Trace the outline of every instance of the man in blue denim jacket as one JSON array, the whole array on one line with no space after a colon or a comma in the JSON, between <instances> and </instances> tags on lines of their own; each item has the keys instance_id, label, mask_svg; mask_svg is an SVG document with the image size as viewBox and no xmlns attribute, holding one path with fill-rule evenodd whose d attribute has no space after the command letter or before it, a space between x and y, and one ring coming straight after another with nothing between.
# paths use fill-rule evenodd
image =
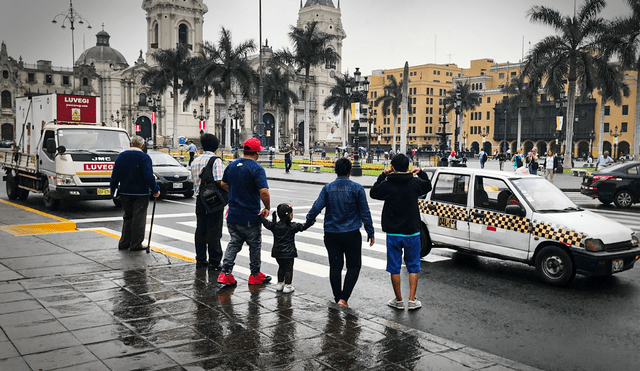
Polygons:
<instances>
[{"instance_id":1,"label":"man in blue denim jacket","mask_svg":"<svg viewBox=\"0 0 640 371\"><path fill-rule=\"evenodd\" d=\"M139 136L134 136L131 140L129 149L120 153L115 161L110 181L111 195L116 194L117 189L124 213L122 231L118 246L120 250L138 251L143 250L142 244L144 237L147 212L150 194L157 198L160 194L160 189L155 180L150 156L143 152L145 145L145 139Z\"/></svg>"},{"instance_id":2,"label":"man in blue denim jacket","mask_svg":"<svg viewBox=\"0 0 640 371\"><path fill-rule=\"evenodd\" d=\"M360 228L364 224L370 246L374 245L374 229L370 212L363 186L350 180L351 169L352 165L348 158L339 158L335 164L336 180L324 186L306 217L307 220L315 220L316 216L326 207L324 222L324 242L328 253L330 268L330 281L335 301L339 305L348 307L347 302L358 279L362 263L361 249L362 239ZM343 287L341 273L346 259L347 270Z\"/></svg>"}]
</instances>

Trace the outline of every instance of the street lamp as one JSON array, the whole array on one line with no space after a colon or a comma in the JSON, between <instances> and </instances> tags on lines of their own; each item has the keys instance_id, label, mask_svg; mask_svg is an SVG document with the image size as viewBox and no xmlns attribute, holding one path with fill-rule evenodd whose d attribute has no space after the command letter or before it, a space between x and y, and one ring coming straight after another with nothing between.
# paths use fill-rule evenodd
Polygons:
<instances>
[{"instance_id":1,"label":"street lamp","mask_svg":"<svg viewBox=\"0 0 640 371\"><path fill-rule=\"evenodd\" d=\"M160 95L157 93L152 93L147 99L147 104L150 108L152 112L151 116L151 120L153 129L153 148L157 150L157 113L160 112L161 102Z\"/></svg>"},{"instance_id":2,"label":"street lamp","mask_svg":"<svg viewBox=\"0 0 640 371\"><path fill-rule=\"evenodd\" d=\"M232 138L231 143L233 147L235 141L236 148L240 146L239 140L239 121L244 118L244 114L240 112L239 105L237 99L234 104L229 106L228 111L229 117L233 120L235 120L235 125L233 125Z\"/></svg>"},{"instance_id":3,"label":"street lamp","mask_svg":"<svg viewBox=\"0 0 640 371\"><path fill-rule=\"evenodd\" d=\"M482 139L481 150L484 150L486 139L487 132L485 127L482 127L481 131Z\"/></svg>"},{"instance_id":4,"label":"street lamp","mask_svg":"<svg viewBox=\"0 0 640 371\"><path fill-rule=\"evenodd\" d=\"M589 155L593 158L592 148L594 139L595 139L595 133L593 129L589 132L588 137L590 141L590 148Z\"/></svg>"},{"instance_id":5,"label":"street lamp","mask_svg":"<svg viewBox=\"0 0 640 371\"><path fill-rule=\"evenodd\" d=\"M463 136L462 134L463 140L463 144L462 151L465 151L466 149L466 140L468 136L468 132L467 134L464 130L463 132Z\"/></svg>"},{"instance_id":6,"label":"street lamp","mask_svg":"<svg viewBox=\"0 0 640 371\"><path fill-rule=\"evenodd\" d=\"M345 86L345 92L352 103L352 121L354 129L354 161L351 174L353 176L362 176L362 168L359 159L360 149L359 151L360 121L360 114L364 113L365 116L367 112L365 108L363 112L360 112L360 105L366 101L369 87L369 82L367 78L362 81L361 78L361 73L358 66L354 74L353 84L350 80ZM363 117L363 121L367 121L366 117Z\"/></svg>"},{"instance_id":7,"label":"street lamp","mask_svg":"<svg viewBox=\"0 0 640 371\"><path fill-rule=\"evenodd\" d=\"M371 139L372 129L371 131L372 125L374 125L377 119L377 110L375 111L374 112L371 106L369 106L369 111L368 122L369 124L368 129L368 137L367 135L368 143L367 148L370 149L371 147Z\"/></svg>"},{"instance_id":8,"label":"street lamp","mask_svg":"<svg viewBox=\"0 0 640 371\"><path fill-rule=\"evenodd\" d=\"M614 131L610 131L609 134L614 137L614 148L613 155L614 153L614 158L618 158L617 148L618 142L618 138L621 134L622 133L618 133L618 128L616 124Z\"/></svg>"},{"instance_id":9,"label":"street lamp","mask_svg":"<svg viewBox=\"0 0 640 371\"><path fill-rule=\"evenodd\" d=\"M563 126L563 122L565 110L567 106L567 101L566 96L564 92L560 92L559 97L555 100L555 104L557 112L556 135L556 147L557 145L556 151L558 154L563 153L562 147L564 143Z\"/></svg>"},{"instance_id":10,"label":"street lamp","mask_svg":"<svg viewBox=\"0 0 640 371\"><path fill-rule=\"evenodd\" d=\"M74 23L77 21L78 24L82 24L87 23L87 28L90 29L92 28L88 21L84 18L74 11L73 7L72 0L70 0L70 7L67 13L61 13L55 16L51 23L57 23L57 18L62 16L62 23L61 28L66 28L65 24L69 21L72 39L72 66L71 64L72 71L74 70L75 60L75 55L74 32L75 28ZM73 84L73 89L75 92L75 75L74 73Z\"/></svg>"},{"instance_id":11,"label":"street lamp","mask_svg":"<svg viewBox=\"0 0 640 371\"><path fill-rule=\"evenodd\" d=\"M501 147L502 151L502 153L506 153L507 151L508 144L507 143L507 111L505 108L504 113L504 119L505 123L504 128L504 133L503 146Z\"/></svg>"},{"instance_id":12,"label":"street lamp","mask_svg":"<svg viewBox=\"0 0 640 371\"><path fill-rule=\"evenodd\" d=\"M124 120L121 120L120 115L119 109L118 111L117 109L115 116L112 113L111 116L111 121L115 123L118 128L120 128L120 123Z\"/></svg>"},{"instance_id":13,"label":"street lamp","mask_svg":"<svg viewBox=\"0 0 640 371\"><path fill-rule=\"evenodd\" d=\"M208 120L210 116L210 109L208 108L204 111L204 106L201 102L199 109L200 107L200 110L199 115L197 110L195 108L193 111L193 115L194 119L198 119L199 121L199 126L200 134L203 134L206 129L206 120Z\"/></svg>"},{"instance_id":14,"label":"street lamp","mask_svg":"<svg viewBox=\"0 0 640 371\"><path fill-rule=\"evenodd\" d=\"M459 142L458 137L460 129L459 124L460 117L462 110L462 104L461 93L458 87L455 92L455 99L454 104L453 102L456 117L455 119L454 142L453 148L458 152L460 151L459 146Z\"/></svg>"}]
</instances>

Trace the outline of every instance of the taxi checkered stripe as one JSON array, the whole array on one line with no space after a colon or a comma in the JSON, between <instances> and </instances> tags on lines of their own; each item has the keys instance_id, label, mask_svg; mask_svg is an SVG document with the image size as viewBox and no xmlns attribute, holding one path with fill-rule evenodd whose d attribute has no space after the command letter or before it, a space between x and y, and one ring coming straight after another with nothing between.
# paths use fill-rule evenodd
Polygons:
<instances>
[{"instance_id":1,"label":"taxi checkered stripe","mask_svg":"<svg viewBox=\"0 0 640 371\"><path fill-rule=\"evenodd\" d=\"M563 243L570 245L582 247L584 246L584 241L588 235L570 229L566 229L562 227L554 227L547 223L541 222L534 222L532 234L536 236L557 241Z\"/></svg>"},{"instance_id":2,"label":"taxi checkered stripe","mask_svg":"<svg viewBox=\"0 0 640 371\"><path fill-rule=\"evenodd\" d=\"M466 207L459 206L431 201L427 201L421 200L419 203L419 209L421 213L432 215L445 218L454 219L462 221L468 221L469 218ZM435 209L428 208L430 206L435 207Z\"/></svg>"},{"instance_id":3,"label":"taxi checkered stripe","mask_svg":"<svg viewBox=\"0 0 640 371\"><path fill-rule=\"evenodd\" d=\"M471 209L470 222L518 232L523 233L529 233L532 227L532 223L529 219L519 216L483 210ZM483 217L475 216L482 213Z\"/></svg>"}]
</instances>

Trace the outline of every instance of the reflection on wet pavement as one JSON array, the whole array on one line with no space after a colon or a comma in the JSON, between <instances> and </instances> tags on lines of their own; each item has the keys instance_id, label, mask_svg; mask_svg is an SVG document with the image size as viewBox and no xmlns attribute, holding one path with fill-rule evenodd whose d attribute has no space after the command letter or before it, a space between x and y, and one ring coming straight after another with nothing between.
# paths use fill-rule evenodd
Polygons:
<instances>
[{"instance_id":1,"label":"reflection on wet pavement","mask_svg":"<svg viewBox=\"0 0 640 371\"><path fill-rule=\"evenodd\" d=\"M8 337L17 344L36 344L28 347L33 354L23 357L31 367L50 368L83 364L89 369L106 369L234 370L358 370L371 368L401 370L410 369L469 369L448 353L452 349L444 344L439 344L417 332L299 292L289 295L276 292L275 285L249 286L242 280L236 287L221 287L217 284L215 272L196 270L194 264L172 264L143 269L139 268L102 274L75 275L54 280L29 280L23 289L26 295L13 297L47 308L49 316L41 315L37 318L4 326ZM67 331L73 335L64 350L65 344L53 345L46 336ZM76 357L76 362L64 358Z\"/></svg>"}]
</instances>

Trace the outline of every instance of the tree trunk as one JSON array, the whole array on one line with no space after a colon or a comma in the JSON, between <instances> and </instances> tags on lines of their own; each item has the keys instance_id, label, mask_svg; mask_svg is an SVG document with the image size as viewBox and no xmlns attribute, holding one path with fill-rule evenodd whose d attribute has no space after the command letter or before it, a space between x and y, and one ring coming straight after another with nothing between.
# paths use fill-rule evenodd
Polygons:
<instances>
[{"instance_id":1,"label":"tree trunk","mask_svg":"<svg viewBox=\"0 0 640 371\"><path fill-rule=\"evenodd\" d=\"M518 107L518 118L517 137L517 148L521 148L522 144L521 141L521 137L522 117L522 108Z\"/></svg>"},{"instance_id":2,"label":"tree trunk","mask_svg":"<svg viewBox=\"0 0 640 371\"><path fill-rule=\"evenodd\" d=\"M600 125L598 135L598 156L602 155L603 153L603 146L604 130L605 110L604 108L606 103L606 99L603 95L601 99L600 114Z\"/></svg>"},{"instance_id":3,"label":"tree trunk","mask_svg":"<svg viewBox=\"0 0 640 371\"><path fill-rule=\"evenodd\" d=\"M279 135L280 113L281 109L278 107L276 107L276 121L274 125L274 130L273 134L274 138L274 147L277 154L279 147Z\"/></svg>"},{"instance_id":4,"label":"tree trunk","mask_svg":"<svg viewBox=\"0 0 640 371\"><path fill-rule=\"evenodd\" d=\"M397 124L397 114L394 114L393 133L393 140L391 148L391 150L392 148L395 155L396 151L396 142Z\"/></svg>"},{"instance_id":5,"label":"tree trunk","mask_svg":"<svg viewBox=\"0 0 640 371\"><path fill-rule=\"evenodd\" d=\"M348 120L349 114L347 114L348 110L343 109L342 112L342 129L341 127L342 133L342 148L346 147L346 143L348 136L347 128L348 124Z\"/></svg>"},{"instance_id":6,"label":"tree trunk","mask_svg":"<svg viewBox=\"0 0 640 371\"><path fill-rule=\"evenodd\" d=\"M575 79L570 79L568 89L568 105L566 121L566 137L564 158L564 162L563 166L566 168L570 168L572 165L572 160L574 153L573 136L574 124L576 93L576 83Z\"/></svg>"},{"instance_id":7,"label":"tree trunk","mask_svg":"<svg viewBox=\"0 0 640 371\"><path fill-rule=\"evenodd\" d=\"M309 145L310 141L310 100L309 82L308 81L309 77L307 75L305 83L305 93L304 91L305 98L304 121L304 127L303 131L304 135L303 148L305 151L309 151L310 149Z\"/></svg>"},{"instance_id":8,"label":"tree trunk","mask_svg":"<svg viewBox=\"0 0 640 371\"><path fill-rule=\"evenodd\" d=\"M175 148L177 148L179 144L178 139L178 95L177 82L174 82L173 93L173 135L172 140L174 149Z\"/></svg>"},{"instance_id":9,"label":"tree trunk","mask_svg":"<svg viewBox=\"0 0 640 371\"><path fill-rule=\"evenodd\" d=\"M637 80L640 79L640 63L638 63L637 75L636 80L636 99L635 112L634 135L634 146L632 151L630 151L633 155L636 160L640 159L640 113L639 109L640 105L640 82Z\"/></svg>"},{"instance_id":10,"label":"tree trunk","mask_svg":"<svg viewBox=\"0 0 640 371\"><path fill-rule=\"evenodd\" d=\"M226 92L225 95L225 148L230 149L232 148L231 137L231 124L229 112L229 96L230 92Z\"/></svg>"},{"instance_id":11,"label":"tree trunk","mask_svg":"<svg viewBox=\"0 0 640 371\"><path fill-rule=\"evenodd\" d=\"M403 83L401 115L401 122L400 145L400 153L406 153L407 137L407 122L409 113L408 108L408 101L409 97L408 88L408 82L409 69L408 62L405 62L403 73Z\"/></svg>"}]
</instances>

